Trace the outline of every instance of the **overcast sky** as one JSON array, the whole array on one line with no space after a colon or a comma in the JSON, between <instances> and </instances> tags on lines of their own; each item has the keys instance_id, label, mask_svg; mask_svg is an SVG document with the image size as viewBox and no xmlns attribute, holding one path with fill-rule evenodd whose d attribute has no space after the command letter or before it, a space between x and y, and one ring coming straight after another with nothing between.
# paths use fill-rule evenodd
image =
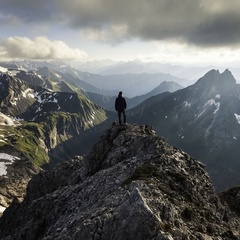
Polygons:
<instances>
[{"instance_id":1,"label":"overcast sky","mask_svg":"<svg viewBox=\"0 0 240 240\"><path fill-rule=\"evenodd\" d=\"M138 59L145 61L154 61L176 63L196 63L209 64L226 63L238 61L240 54L240 0L40 0L0 0L0 60L15 59L77 59L85 61L99 59L129 60Z\"/></svg>"}]
</instances>

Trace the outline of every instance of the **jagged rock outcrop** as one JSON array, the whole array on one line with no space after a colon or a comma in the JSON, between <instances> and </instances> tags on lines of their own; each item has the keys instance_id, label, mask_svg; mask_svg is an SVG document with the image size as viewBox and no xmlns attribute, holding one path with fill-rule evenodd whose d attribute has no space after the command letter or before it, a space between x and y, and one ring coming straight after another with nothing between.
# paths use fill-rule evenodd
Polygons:
<instances>
[{"instance_id":1,"label":"jagged rock outcrop","mask_svg":"<svg viewBox=\"0 0 240 240\"><path fill-rule=\"evenodd\" d=\"M107 131L94 146L89 154L59 165L50 171L43 172L33 177L28 186L26 196L22 204L15 200L0 219L0 239L5 240L15 239L22 240L46 239L65 240L79 240L98 239L102 240L117 239L152 239L156 240L179 239L240 239L239 229L240 219L239 213L231 210L226 201L221 200L215 193L213 186L203 164L195 160L184 152L169 145L148 126L126 125L128 126L114 126Z\"/></svg>"}]
</instances>

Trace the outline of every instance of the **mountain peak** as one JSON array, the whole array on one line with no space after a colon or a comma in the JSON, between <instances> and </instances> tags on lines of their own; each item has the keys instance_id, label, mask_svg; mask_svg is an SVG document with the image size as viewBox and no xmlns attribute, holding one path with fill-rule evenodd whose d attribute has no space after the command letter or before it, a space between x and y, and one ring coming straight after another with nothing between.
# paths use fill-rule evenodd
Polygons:
<instances>
[{"instance_id":1,"label":"mountain peak","mask_svg":"<svg viewBox=\"0 0 240 240\"><path fill-rule=\"evenodd\" d=\"M225 81L229 83L227 84L234 84L235 86L236 82L236 79L233 77L232 72L227 69L221 74L221 76L224 82Z\"/></svg>"},{"instance_id":2,"label":"mountain peak","mask_svg":"<svg viewBox=\"0 0 240 240\"><path fill-rule=\"evenodd\" d=\"M192 239L211 239L211 235L219 238L230 235L237 238L239 223L236 219L235 225L230 219L236 215L229 210L228 223L223 219L228 211L214 192L213 187L208 175L203 168L203 164L191 158L188 154L169 145L163 139L156 135L155 131L149 126L130 125L122 126L115 125L107 130L95 145L90 153L83 158L78 158L58 166L50 171L42 172L34 177L29 184L25 200L21 203L14 202L5 212L0 221L0 236L2 240L19 238L24 239L99 239L103 240L114 239L177 239L182 237Z\"/></svg>"},{"instance_id":3,"label":"mountain peak","mask_svg":"<svg viewBox=\"0 0 240 240\"><path fill-rule=\"evenodd\" d=\"M210 89L214 89L213 88L217 91L224 92L234 89L235 85L236 85L236 81L231 72L227 69L222 73L218 72L220 71L218 70L213 69L205 74L204 76L197 81L196 86L198 86L202 85L202 88Z\"/></svg>"}]
</instances>

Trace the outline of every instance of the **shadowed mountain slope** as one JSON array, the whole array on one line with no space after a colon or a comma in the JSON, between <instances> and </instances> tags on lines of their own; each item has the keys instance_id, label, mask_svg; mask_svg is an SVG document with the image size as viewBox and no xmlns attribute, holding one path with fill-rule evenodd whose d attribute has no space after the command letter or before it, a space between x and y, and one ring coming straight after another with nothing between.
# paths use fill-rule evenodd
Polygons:
<instances>
[{"instance_id":1,"label":"shadowed mountain slope","mask_svg":"<svg viewBox=\"0 0 240 240\"><path fill-rule=\"evenodd\" d=\"M170 94L158 95L154 97L150 98L128 113L129 117L129 121L144 124L146 123L153 126L157 132L175 146L183 149L190 154L205 163L217 189L222 189L239 184L240 174L240 163L239 159L240 151L240 86L229 71L227 70L222 73L216 70L212 70L202 77L193 85Z\"/></svg>"}]
</instances>

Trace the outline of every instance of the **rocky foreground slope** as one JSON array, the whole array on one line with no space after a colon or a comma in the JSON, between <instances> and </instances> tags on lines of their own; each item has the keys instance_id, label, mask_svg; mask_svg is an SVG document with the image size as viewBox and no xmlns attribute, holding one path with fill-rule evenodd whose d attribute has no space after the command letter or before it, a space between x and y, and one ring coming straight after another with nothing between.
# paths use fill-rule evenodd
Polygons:
<instances>
[{"instance_id":1,"label":"rocky foreground slope","mask_svg":"<svg viewBox=\"0 0 240 240\"><path fill-rule=\"evenodd\" d=\"M5 240L16 239L33 240L37 239L74 240L80 240L97 239L101 240L122 239L154 240L181 239L240 239L240 215L239 208L234 208L234 202L239 202L240 188L235 188L233 192L227 191L218 197L215 193L212 183L202 164L194 159L184 152L169 145L148 126L127 125L129 126L114 126L108 130L95 145L90 153L84 157L79 157L71 161L59 165L50 171L43 172L33 177L28 186L24 201L19 203L16 199L4 213L0 221L0 239Z\"/></svg>"}]
</instances>

